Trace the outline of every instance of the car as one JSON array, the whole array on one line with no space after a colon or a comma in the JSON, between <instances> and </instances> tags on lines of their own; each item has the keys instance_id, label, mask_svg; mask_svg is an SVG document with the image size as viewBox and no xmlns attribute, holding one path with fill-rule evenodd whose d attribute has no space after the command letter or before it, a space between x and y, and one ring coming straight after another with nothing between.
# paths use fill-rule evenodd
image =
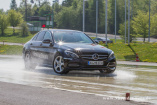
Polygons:
<instances>
[{"instance_id":1,"label":"car","mask_svg":"<svg viewBox=\"0 0 157 105\"><path fill-rule=\"evenodd\" d=\"M91 71L94 70L98 70L102 73L113 73L116 69L116 59L113 51L103 46L99 45L88 36L84 33L80 31L71 30L57 29L51 29L47 30L43 30L39 32L30 40L24 45L23 50L23 57L26 69L35 69L37 65L49 67L52 67L55 72L59 74L67 74L69 71L74 70L78 70L82 71L83 70L87 70Z\"/></svg>"},{"instance_id":2,"label":"car","mask_svg":"<svg viewBox=\"0 0 157 105\"><path fill-rule=\"evenodd\" d=\"M100 43L101 40L103 43L106 43L106 38L96 37L98 38L92 39L98 43ZM108 38L107 39L107 43L113 43L113 41Z\"/></svg>"}]
</instances>

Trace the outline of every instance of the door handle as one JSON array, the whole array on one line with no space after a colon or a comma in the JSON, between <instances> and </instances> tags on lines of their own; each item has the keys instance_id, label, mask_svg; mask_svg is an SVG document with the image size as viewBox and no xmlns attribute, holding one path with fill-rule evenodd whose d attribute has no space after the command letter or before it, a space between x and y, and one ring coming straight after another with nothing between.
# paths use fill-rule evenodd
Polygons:
<instances>
[{"instance_id":1,"label":"door handle","mask_svg":"<svg viewBox=\"0 0 157 105\"><path fill-rule=\"evenodd\" d=\"M42 43L39 45L42 46Z\"/></svg>"},{"instance_id":2,"label":"door handle","mask_svg":"<svg viewBox=\"0 0 157 105\"><path fill-rule=\"evenodd\" d=\"M34 45L32 43L29 45Z\"/></svg>"}]
</instances>

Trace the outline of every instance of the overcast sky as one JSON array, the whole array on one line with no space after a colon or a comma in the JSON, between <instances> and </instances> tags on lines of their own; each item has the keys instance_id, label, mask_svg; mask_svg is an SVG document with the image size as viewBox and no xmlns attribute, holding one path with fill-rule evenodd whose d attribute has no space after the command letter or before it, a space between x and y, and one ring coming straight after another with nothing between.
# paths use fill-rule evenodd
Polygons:
<instances>
[{"instance_id":1,"label":"overcast sky","mask_svg":"<svg viewBox=\"0 0 157 105\"><path fill-rule=\"evenodd\" d=\"M4 9L5 11L11 8L10 7L11 0L0 0L0 9ZM22 0L16 0L17 5L19 6L20 5L20 1ZM59 0L60 4L63 0ZM48 0L51 2L52 2L52 0ZM27 0L29 1L31 0Z\"/></svg>"}]
</instances>

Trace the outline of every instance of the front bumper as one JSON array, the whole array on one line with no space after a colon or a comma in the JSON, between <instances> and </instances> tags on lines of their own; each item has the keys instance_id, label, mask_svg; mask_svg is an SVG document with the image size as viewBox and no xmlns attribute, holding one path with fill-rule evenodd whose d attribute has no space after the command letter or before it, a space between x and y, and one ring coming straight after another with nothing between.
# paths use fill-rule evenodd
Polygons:
<instances>
[{"instance_id":1,"label":"front bumper","mask_svg":"<svg viewBox=\"0 0 157 105\"><path fill-rule=\"evenodd\" d=\"M64 65L66 69L71 70L107 70L114 71L116 68L116 64L117 66L115 57L113 58L112 58L105 60L99 60L97 61L102 61L105 63L102 65L88 65L88 61L92 61L91 60L87 60L83 59L79 58L81 59L64 58Z\"/></svg>"}]
</instances>

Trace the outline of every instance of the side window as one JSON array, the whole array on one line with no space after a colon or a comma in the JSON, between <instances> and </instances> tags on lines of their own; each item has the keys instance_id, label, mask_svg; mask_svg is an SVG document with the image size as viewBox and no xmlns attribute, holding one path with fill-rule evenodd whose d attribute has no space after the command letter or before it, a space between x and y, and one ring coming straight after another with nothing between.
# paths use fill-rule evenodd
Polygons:
<instances>
[{"instance_id":1,"label":"side window","mask_svg":"<svg viewBox=\"0 0 157 105\"><path fill-rule=\"evenodd\" d=\"M37 38L38 34L36 34L33 38L32 40L35 41Z\"/></svg>"},{"instance_id":2,"label":"side window","mask_svg":"<svg viewBox=\"0 0 157 105\"><path fill-rule=\"evenodd\" d=\"M46 35L45 33L44 39L48 39L52 40L52 37L50 32L46 32Z\"/></svg>"},{"instance_id":3,"label":"side window","mask_svg":"<svg viewBox=\"0 0 157 105\"><path fill-rule=\"evenodd\" d=\"M43 31L39 33L37 38L36 41L42 41L44 37L45 33L45 31Z\"/></svg>"}]
</instances>

